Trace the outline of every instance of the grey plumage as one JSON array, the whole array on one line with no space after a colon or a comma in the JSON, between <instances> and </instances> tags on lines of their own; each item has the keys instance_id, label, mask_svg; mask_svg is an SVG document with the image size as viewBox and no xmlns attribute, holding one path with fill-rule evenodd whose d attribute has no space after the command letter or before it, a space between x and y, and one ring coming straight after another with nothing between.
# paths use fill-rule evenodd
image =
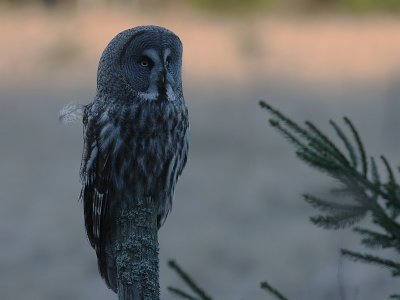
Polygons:
<instances>
[{"instance_id":1,"label":"grey plumage","mask_svg":"<svg viewBox=\"0 0 400 300\"><path fill-rule=\"evenodd\" d=\"M136 198L153 198L158 204L158 228L163 224L171 208L176 183L186 163L188 150L188 112L183 98L181 74L182 56L182 44L177 36L165 28L154 26L141 26L121 32L112 40L102 54L98 68L97 93L93 102L84 107L83 115L84 135L84 145L81 169L82 190L81 195L84 206L85 227L91 245L96 251L100 273L108 286L117 293L115 258L112 247L119 210L126 200L118 196L129 191Z\"/></svg>"}]
</instances>

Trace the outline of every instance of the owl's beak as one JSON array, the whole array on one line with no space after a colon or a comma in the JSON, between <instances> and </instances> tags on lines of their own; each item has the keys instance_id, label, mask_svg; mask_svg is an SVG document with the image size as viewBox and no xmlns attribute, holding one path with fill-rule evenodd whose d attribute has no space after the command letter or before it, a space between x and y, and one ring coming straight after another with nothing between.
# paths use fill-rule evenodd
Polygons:
<instances>
[{"instance_id":1,"label":"owl's beak","mask_svg":"<svg viewBox=\"0 0 400 300\"><path fill-rule=\"evenodd\" d=\"M159 77L159 85L161 86L165 86L167 78L166 77L166 71L167 70L164 69L160 70Z\"/></svg>"},{"instance_id":2,"label":"owl's beak","mask_svg":"<svg viewBox=\"0 0 400 300\"><path fill-rule=\"evenodd\" d=\"M161 100L165 100L168 98L166 94L166 89L167 91L166 84L167 84L166 82L167 80L165 71L162 71L160 75L159 76L158 85L159 99Z\"/></svg>"}]
</instances>

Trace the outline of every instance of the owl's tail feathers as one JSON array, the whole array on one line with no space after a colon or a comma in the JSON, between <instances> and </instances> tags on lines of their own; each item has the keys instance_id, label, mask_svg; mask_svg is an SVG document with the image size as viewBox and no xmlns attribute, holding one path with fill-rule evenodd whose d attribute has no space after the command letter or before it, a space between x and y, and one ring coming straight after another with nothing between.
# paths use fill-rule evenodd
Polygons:
<instances>
[{"instance_id":1,"label":"owl's tail feathers","mask_svg":"<svg viewBox=\"0 0 400 300\"><path fill-rule=\"evenodd\" d=\"M64 124L70 124L80 120L82 120L84 111L85 105L80 104L72 102L66 105L60 110L59 115L59 121Z\"/></svg>"},{"instance_id":2,"label":"owl's tail feathers","mask_svg":"<svg viewBox=\"0 0 400 300\"><path fill-rule=\"evenodd\" d=\"M110 243L105 244L105 251L102 253L97 253L98 262L98 266L101 277L103 278L108 288L109 288L116 293L118 293L117 280L117 269L115 259L115 253Z\"/></svg>"},{"instance_id":3,"label":"owl's tail feathers","mask_svg":"<svg viewBox=\"0 0 400 300\"><path fill-rule=\"evenodd\" d=\"M103 277L107 286L114 292L117 294L118 293L117 276L117 269L114 263L107 265L107 271L103 273L102 274Z\"/></svg>"}]
</instances>

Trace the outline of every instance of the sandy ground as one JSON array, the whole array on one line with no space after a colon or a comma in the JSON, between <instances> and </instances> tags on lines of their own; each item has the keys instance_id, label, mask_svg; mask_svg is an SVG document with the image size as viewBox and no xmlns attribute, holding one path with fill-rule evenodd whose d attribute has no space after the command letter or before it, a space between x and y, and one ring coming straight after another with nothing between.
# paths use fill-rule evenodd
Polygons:
<instances>
[{"instance_id":1,"label":"sandy ground","mask_svg":"<svg viewBox=\"0 0 400 300\"><path fill-rule=\"evenodd\" d=\"M94 97L96 64L101 51L111 37L124 28L144 23L166 24L180 34L185 44L185 95L190 110L191 126L191 150L188 165L179 183L173 210L160 233L161 299L175 299L165 290L168 285L182 286L178 277L165 265L168 259L175 258L217 299L270 299L259 287L259 282L266 279L279 288L292 300L383 299L393 292L398 292L398 284L386 270L340 259L338 252L341 247L360 249L358 237L348 231L331 232L313 227L307 220L315 211L302 201L300 195L305 192L324 193L333 183L295 159L290 146L269 127L266 114L257 107L258 99L265 99L298 121L309 119L327 129L327 121L349 115L359 128L371 155L387 154L391 162L398 162L400 93L398 72L400 59L400 21L386 19L360 20L340 19L298 20L258 19L252 24L196 15L177 18L141 16L115 11L94 11L83 15L59 14L45 15L42 11L8 12L0 11L0 25L2 37L0 65L0 135L2 139L0 151L0 298L6 300L117 299L106 287L98 275L94 253L85 237L81 204L77 202L79 191L79 169L82 141L80 125L62 126L57 119L59 109L69 101L88 102ZM238 28L248 33L249 28L265 29L264 39L248 49L232 46L244 37ZM204 48L211 38L218 42Z\"/></svg>"}]
</instances>

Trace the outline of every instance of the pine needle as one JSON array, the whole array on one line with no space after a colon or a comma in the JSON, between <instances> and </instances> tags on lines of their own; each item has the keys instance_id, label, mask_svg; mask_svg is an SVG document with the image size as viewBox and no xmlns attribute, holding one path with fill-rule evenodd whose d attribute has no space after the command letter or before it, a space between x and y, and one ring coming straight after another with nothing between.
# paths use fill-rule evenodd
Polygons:
<instances>
[{"instance_id":1,"label":"pine needle","mask_svg":"<svg viewBox=\"0 0 400 300\"><path fill-rule=\"evenodd\" d=\"M368 254L363 254L356 252L351 251L344 249L341 250L342 255L346 256L354 260L354 261L358 261L366 263L370 263L380 265L388 268L392 270L393 277L394 276L398 276L400 271L400 264L388 259L383 258L376 256Z\"/></svg>"},{"instance_id":2,"label":"pine needle","mask_svg":"<svg viewBox=\"0 0 400 300\"><path fill-rule=\"evenodd\" d=\"M304 122L314 134L320 139L320 143L326 151L327 150L332 156L332 157L347 167L347 166L350 167L350 164L348 160L343 154L329 138L317 128L314 124L309 121Z\"/></svg>"},{"instance_id":3,"label":"pine needle","mask_svg":"<svg viewBox=\"0 0 400 300\"><path fill-rule=\"evenodd\" d=\"M358 209L360 210L348 211L344 211L343 213L339 213L325 216L321 215L310 217L311 222L317 226L327 229L340 229L348 227L353 225L358 222L365 217L366 212L365 209Z\"/></svg>"},{"instance_id":4,"label":"pine needle","mask_svg":"<svg viewBox=\"0 0 400 300\"><path fill-rule=\"evenodd\" d=\"M326 212L336 213L340 213L348 211L353 211L362 209L362 207L355 205L346 205L329 201L324 200L315 196L307 194L303 195L303 196L306 202L307 202L313 207L321 211Z\"/></svg>"},{"instance_id":5,"label":"pine needle","mask_svg":"<svg viewBox=\"0 0 400 300\"><path fill-rule=\"evenodd\" d=\"M363 244L370 248L376 249L379 248L386 248L393 247L396 242L396 241L393 237L383 234L375 232L370 230L364 229L358 227L354 227L353 231L358 233L363 237L361 241L362 243Z\"/></svg>"},{"instance_id":6,"label":"pine needle","mask_svg":"<svg viewBox=\"0 0 400 300\"><path fill-rule=\"evenodd\" d=\"M351 162L351 166L354 168L357 168L357 157L355 153L354 149L352 145L344 133L341 129L334 121L330 120L330 123L336 132L336 133L340 139L341 139L347 150L348 151Z\"/></svg>"},{"instance_id":7,"label":"pine needle","mask_svg":"<svg viewBox=\"0 0 400 300\"><path fill-rule=\"evenodd\" d=\"M383 156L382 154L381 159L383 162L385 167L388 174L389 180L389 184L393 185L396 182L393 171L390 165L385 156Z\"/></svg>"},{"instance_id":8,"label":"pine needle","mask_svg":"<svg viewBox=\"0 0 400 300\"><path fill-rule=\"evenodd\" d=\"M375 184L379 187L381 183L380 177L378 171L374 157L371 157L370 160L371 167L371 171L372 179L374 183Z\"/></svg>"},{"instance_id":9,"label":"pine needle","mask_svg":"<svg viewBox=\"0 0 400 300\"><path fill-rule=\"evenodd\" d=\"M349 118L345 117L344 116L344 121L348 127L349 127L356 141L358 147L362 165L362 174L366 177L368 169L368 167L365 150L363 144L359 135L358 132Z\"/></svg>"},{"instance_id":10,"label":"pine needle","mask_svg":"<svg viewBox=\"0 0 400 300\"><path fill-rule=\"evenodd\" d=\"M259 104L260 106L268 111L279 119L283 121L287 126L291 128L298 134L306 138L307 138L307 134L305 130L301 128L301 127L291 120L285 116L279 111L275 109L264 101L260 99Z\"/></svg>"}]
</instances>

